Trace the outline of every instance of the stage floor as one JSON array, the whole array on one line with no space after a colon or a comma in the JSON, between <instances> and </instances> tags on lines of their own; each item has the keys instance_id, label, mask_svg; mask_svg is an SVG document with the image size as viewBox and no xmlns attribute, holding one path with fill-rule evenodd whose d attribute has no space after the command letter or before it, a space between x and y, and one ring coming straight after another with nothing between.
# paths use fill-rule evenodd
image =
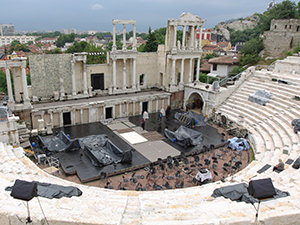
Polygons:
<instances>
[{"instance_id":1,"label":"stage floor","mask_svg":"<svg viewBox=\"0 0 300 225\"><path fill-rule=\"evenodd\" d=\"M99 179L105 175L110 176L145 167L151 163L156 162L158 158L165 159L169 156L174 157L183 154L190 155L188 154L199 153L204 146L209 147L212 145L217 146L224 144L223 136L218 133L217 129L209 125L202 127L193 128L202 133L204 137L203 144L195 147L184 148L170 141L164 137L164 129L167 128L172 131L177 130L181 124L173 118L176 111L172 111L169 116L159 120L158 113L149 114L149 119L146 123L145 130L141 129L141 116L132 117L113 120L103 124L100 122L66 127L54 129L54 134L63 130L65 134L69 134L71 139L79 138L91 135L106 134L113 144L123 151L132 151L132 162L125 164L118 163L105 166L100 168L93 166L89 158L84 154L83 150L71 152L61 152L54 155L59 159L63 171L68 175L76 174L83 183Z\"/></svg>"}]
</instances>

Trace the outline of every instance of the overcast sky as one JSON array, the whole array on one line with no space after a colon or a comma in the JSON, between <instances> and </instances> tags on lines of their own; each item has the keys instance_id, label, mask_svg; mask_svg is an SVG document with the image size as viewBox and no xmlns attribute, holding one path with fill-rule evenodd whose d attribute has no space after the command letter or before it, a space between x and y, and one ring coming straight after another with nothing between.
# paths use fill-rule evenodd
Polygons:
<instances>
[{"instance_id":1,"label":"overcast sky","mask_svg":"<svg viewBox=\"0 0 300 225\"><path fill-rule=\"evenodd\" d=\"M218 23L225 20L249 16L256 12L261 13L265 11L268 5L271 0L46 0L0 0L0 23L11 23L15 25L15 30L57 30L61 31L63 29L74 28L85 31L89 30L106 31L112 31L112 19L132 19L137 21L137 32L147 32L149 27L155 29L166 26L167 20L172 18L176 19L180 16L182 12L190 12L206 20L204 24L204 28L212 28ZM116 29L122 30L121 26ZM278 0L275 2L283 2Z\"/></svg>"}]
</instances>

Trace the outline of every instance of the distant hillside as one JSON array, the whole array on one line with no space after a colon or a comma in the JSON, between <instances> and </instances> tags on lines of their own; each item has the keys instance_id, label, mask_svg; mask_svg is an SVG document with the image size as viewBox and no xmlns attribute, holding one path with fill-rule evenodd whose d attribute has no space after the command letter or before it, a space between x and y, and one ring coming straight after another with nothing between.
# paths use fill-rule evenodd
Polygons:
<instances>
[{"instance_id":1,"label":"distant hillside","mask_svg":"<svg viewBox=\"0 0 300 225\"><path fill-rule=\"evenodd\" d=\"M258 23L260 19L260 17L256 14L253 15L248 17L236 19L229 20L224 22L221 22L215 26L214 30L213 28L214 33L216 33L222 35L228 40L230 40L230 30L235 31L240 30L238 31L243 31L245 30L254 28Z\"/></svg>"}]
</instances>

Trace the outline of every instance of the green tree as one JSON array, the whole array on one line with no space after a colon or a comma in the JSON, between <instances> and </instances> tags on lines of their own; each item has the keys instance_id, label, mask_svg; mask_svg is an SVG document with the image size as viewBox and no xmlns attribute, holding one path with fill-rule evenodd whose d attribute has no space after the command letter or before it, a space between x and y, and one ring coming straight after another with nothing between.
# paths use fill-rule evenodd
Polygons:
<instances>
[{"instance_id":1,"label":"green tree","mask_svg":"<svg viewBox=\"0 0 300 225\"><path fill-rule=\"evenodd\" d=\"M300 52L300 40L296 45L293 52L296 53Z\"/></svg>"},{"instance_id":2,"label":"green tree","mask_svg":"<svg viewBox=\"0 0 300 225\"><path fill-rule=\"evenodd\" d=\"M145 45L144 50L146 52L156 52L157 50L158 45L159 43L155 36L154 32L151 31L151 27L149 27L147 42Z\"/></svg>"},{"instance_id":3,"label":"green tree","mask_svg":"<svg viewBox=\"0 0 300 225\"><path fill-rule=\"evenodd\" d=\"M206 54L206 56L202 59L207 59L208 60L215 57L217 57L219 56L215 53L208 53L210 54Z\"/></svg>"},{"instance_id":4,"label":"green tree","mask_svg":"<svg viewBox=\"0 0 300 225\"><path fill-rule=\"evenodd\" d=\"M62 52L60 48L55 48L55 49L47 51L44 52L47 54L62 54Z\"/></svg>"},{"instance_id":5,"label":"green tree","mask_svg":"<svg viewBox=\"0 0 300 225\"><path fill-rule=\"evenodd\" d=\"M250 40L243 45L241 52L244 55L240 58L240 62L241 66L250 65L248 64L252 65L256 63L260 60L260 58L259 54L263 49L264 48L262 40L259 38L254 38Z\"/></svg>"},{"instance_id":6,"label":"green tree","mask_svg":"<svg viewBox=\"0 0 300 225\"><path fill-rule=\"evenodd\" d=\"M10 49L9 53L11 54L14 51L19 51L28 52L30 51L27 45L25 44L21 44L19 41L15 40L13 41L12 41L10 45Z\"/></svg>"},{"instance_id":7,"label":"green tree","mask_svg":"<svg viewBox=\"0 0 300 225\"><path fill-rule=\"evenodd\" d=\"M88 42L82 41L80 42L75 42L71 47L67 49L66 53L84 52L91 53L87 55L87 64L98 64L105 63L106 59L106 53L101 46L97 47L94 42Z\"/></svg>"},{"instance_id":8,"label":"green tree","mask_svg":"<svg viewBox=\"0 0 300 225\"><path fill-rule=\"evenodd\" d=\"M118 40L116 40L116 44L117 50L121 50L122 48L122 42ZM110 51L112 50L113 41L112 41L110 42L109 43L107 48L109 52Z\"/></svg>"},{"instance_id":9,"label":"green tree","mask_svg":"<svg viewBox=\"0 0 300 225\"><path fill-rule=\"evenodd\" d=\"M76 34L72 33L67 35L65 34L61 34L57 40L56 42L56 46L58 47L62 47L66 44L64 43L70 43L74 42L75 36L75 35Z\"/></svg>"},{"instance_id":10,"label":"green tree","mask_svg":"<svg viewBox=\"0 0 300 225\"><path fill-rule=\"evenodd\" d=\"M6 79L6 75L1 69L0 71L0 92L3 92L7 94L7 86Z\"/></svg>"}]
</instances>

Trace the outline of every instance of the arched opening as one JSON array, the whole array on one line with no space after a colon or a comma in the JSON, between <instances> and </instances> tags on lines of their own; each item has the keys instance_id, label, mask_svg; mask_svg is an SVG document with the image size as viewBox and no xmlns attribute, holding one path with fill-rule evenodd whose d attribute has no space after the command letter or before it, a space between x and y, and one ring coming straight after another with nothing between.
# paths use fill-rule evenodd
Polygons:
<instances>
[{"instance_id":1,"label":"arched opening","mask_svg":"<svg viewBox=\"0 0 300 225\"><path fill-rule=\"evenodd\" d=\"M201 96L197 93L193 93L193 95L192 93L186 103L186 109L188 110L192 110L198 113L202 113L204 105L204 102Z\"/></svg>"}]
</instances>

